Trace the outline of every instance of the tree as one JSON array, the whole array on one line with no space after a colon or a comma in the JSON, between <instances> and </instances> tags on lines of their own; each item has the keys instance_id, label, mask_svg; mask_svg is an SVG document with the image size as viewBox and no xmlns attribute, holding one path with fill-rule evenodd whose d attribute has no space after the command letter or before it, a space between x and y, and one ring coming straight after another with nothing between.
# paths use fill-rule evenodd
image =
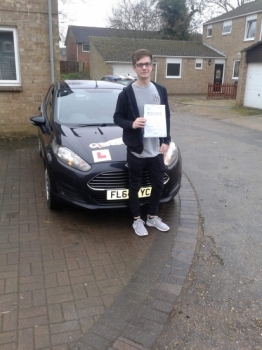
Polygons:
<instances>
[{"instance_id":1,"label":"tree","mask_svg":"<svg viewBox=\"0 0 262 350\"><path fill-rule=\"evenodd\" d=\"M137 30L148 31L153 30L158 31L162 34L162 38L167 39L188 40L190 34L195 33L199 35L202 29L203 22L220 15L237 7L248 1L254 0L121 0L116 6L112 8L112 15L109 19L109 26L113 28L134 30L134 37Z\"/></svg>"},{"instance_id":2,"label":"tree","mask_svg":"<svg viewBox=\"0 0 262 350\"><path fill-rule=\"evenodd\" d=\"M68 11L67 9L67 5L71 4L75 4L79 3L79 0L62 0L58 0L59 9L58 13L59 17L59 30L60 40L64 42L68 24L72 19L71 15ZM88 0L80 0L83 3L87 3L90 1Z\"/></svg>"},{"instance_id":3,"label":"tree","mask_svg":"<svg viewBox=\"0 0 262 350\"><path fill-rule=\"evenodd\" d=\"M109 19L109 24L111 28L123 29L127 29L135 31L138 30L147 31L160 29L160 19L159 12L156 7L151 0L123 0L116 5L116 6L112 8L112 15Z\"/></svg>"},{"instance_id":4,"label":"tree","mask_svg":"<svg viewBox=\"0 0 262 350\"><path fill-rule=\"evenodd\" d=\"M189 31L190 19L192 15L189 11L184 0L158 0L156 7L160 10L160 14L162 21L162 26L161 30L163 34L163 38L170 39L184 40L188 40L189 36Z\"/></svg>"},{"instance_id":5,"label":"tree","mask_svg":"<svg viewBox=\"0 0 262 350\"><path fill-rule=\"evenodd\" d=\"M190 32L199 32L202 28L202 24L207 21L224 13L232 10L244 4L245 3L254 0L186 0L187 6L190 11L195 10L191 17L190 26Z\"/></svg>"},{"instance_id":6,"label":"tree","mask_svg":"<svg viewBox=\"0 0 262 350\"><path fill-rule=\"evenodd\" d=\"M242 5L246 2L249 2L245 0L205 0L204 3L208 6L214 6L216 7L224 12L228 12Z\"/></svg>"}]
</instances>

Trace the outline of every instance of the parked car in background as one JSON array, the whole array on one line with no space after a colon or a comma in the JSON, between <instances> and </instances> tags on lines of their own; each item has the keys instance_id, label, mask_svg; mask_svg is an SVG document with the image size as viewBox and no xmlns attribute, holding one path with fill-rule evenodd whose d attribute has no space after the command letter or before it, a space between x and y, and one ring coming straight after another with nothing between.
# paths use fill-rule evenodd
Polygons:
<instances>
[{"instance_id":1,"label":"parked car in background","mask_svg":"<svg viewBox=\"0 0 262 350\"><path fill-rule=\"evenodd\" d=\"M135 81L137 79L129 75L128 76L122 75L107 75L101 78L102 81L107 81L119 83L126 86Z\"/></svg>"},{"instance_id":2,"label":"parked car in background","mask_svg":"<svg viewBox=\"0 0 262 350\"><path fill-rule=\"evenodd\" d=\"M118 96L125 86L104 81L79 80L75 81L57 82L49 87L40 109L41 114L30 118L31 123L38 127L39 151L44 163L46 201L49 208L54 209L63 202L76 205L90 209L109 208L120 208L128 206L128 165L126 161L126 148L122 140L122 129L114 124L113 117ZM165 160L164 191L160 202L170 201L179 191L181 182L182 166L181 156L178 148L172 140ZM148 203L151 190L148 172L144 170L142 185L139 194L141 205Z\"/></svg>"}]
</instances>

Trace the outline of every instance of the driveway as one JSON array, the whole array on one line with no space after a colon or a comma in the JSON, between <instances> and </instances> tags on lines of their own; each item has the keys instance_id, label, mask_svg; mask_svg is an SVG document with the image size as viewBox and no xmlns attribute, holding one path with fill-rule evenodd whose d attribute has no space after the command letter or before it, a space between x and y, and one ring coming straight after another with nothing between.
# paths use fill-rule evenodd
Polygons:
<instances>
[{"instance_id":1,"label":"driveway","mask_svg":"<svg viewBox=\"0 0 262 350\"><path fill-rule=\"evenodd\" d=\"M124 350L171 349L232 350L261 349L261 280L258 275L260 270L261 226L260 214L261 200L261 115L242 116L232 108L232 101L207 101L203 98L172 96L170 102L172 113L172 135L182 151L184 172L181 191L174 201L160 207L159 215L172 227L168 233L160 233L152 229L149 236L141 239L134 234L132 228L132 219L128 210L114 211L91 211L65 206L57 212L48 211L45 204L43 165L38 153L36 138L20 139L0 139L0 314L0 350L24 349L59 350L65 349Z\"/></svg>"},{"instance_id":2,"label":"driveway","mask_svg":"<svg viewBox=\"0 0 262 350\"><path fill-rule=\"evenodd\" d=\"M128 210L88 211L82 209L65 206L57 212L48 211L45 203L44 180L44 168L38 151L37 138L23 139L0 139L0 271L0 350L67 349L149 349L160 335L183 285L192 261L197 240L198 230L198 207L194 191L186 176L182 180L182 190L175 200L160 206L159 215L172 227L168 233L161 233L152 228L148 237L142 238L135 235L132 228L132 219Z\"/></svg>"}]
</instances>

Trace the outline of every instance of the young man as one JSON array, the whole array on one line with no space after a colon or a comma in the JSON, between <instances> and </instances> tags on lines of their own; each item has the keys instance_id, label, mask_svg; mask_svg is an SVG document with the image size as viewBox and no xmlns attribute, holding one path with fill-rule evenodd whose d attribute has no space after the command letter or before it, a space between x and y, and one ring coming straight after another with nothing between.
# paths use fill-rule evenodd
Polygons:
<instances>
[{"instance_id":1,"label":"young man","mask_svg":"<svg viewBox=\"0 0 262 350\"><path fill-rule=\"evenodd\" d=\"M140 216L140 206L138 196L138 192L140 188L143 175L143 169L146 168L149 174L152 187L146 223L146 225L155 227L161 231L168 231L169 227L157 216L158 206L163 190L164 160L164 156L167 151L170 140L170 114L166 89L162 86L150 81L150 75L152 71L152 55L147 49L140 49L133 53L132 58L133 68L137 76L137 80L125 88L119 95L114 116L114 122L123 129L123 141L127 147L127 159L129 174L129 199L130 207L134 217L133 227L137 235L142 236L148 235L145 223ZM165 105L167 137L162 138L154 137L144 138L144 127L146 123L144 116L144 104L160 104Z\"/></svg>"}]
</instances>

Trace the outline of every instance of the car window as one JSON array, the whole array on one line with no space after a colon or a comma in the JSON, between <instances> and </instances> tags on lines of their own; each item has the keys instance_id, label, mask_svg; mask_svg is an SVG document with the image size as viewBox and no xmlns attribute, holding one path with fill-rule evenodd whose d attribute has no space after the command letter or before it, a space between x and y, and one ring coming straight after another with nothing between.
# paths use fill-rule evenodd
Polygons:
<instances>
[{"instance_id":1,"label":"car window","mask_svg":"<svg viewBox=\"0 0 262 350\"><path fill-rule=\"evenodd\" d=\"M59 122L65 124L83 124L87 125L94 124L113 124L113 115L115 111L116 104L118 96L121 90L117 89L93 89L95 90L87 89L74 89L70 90L62 90L58 92L56 111L56 117Z\"/></svg>"},{"instance_id":2,"label":"car window","mask_svg":"<svg viewBox=\"0 0 262 350\"><path fill-rule=\"evenodd\" d=\"M51 87L47 95L45 103L45 110L46 116L49 121L50 122L53 117L53 101L54 89L55 88Z\"/></svg>"}]
</instances>

